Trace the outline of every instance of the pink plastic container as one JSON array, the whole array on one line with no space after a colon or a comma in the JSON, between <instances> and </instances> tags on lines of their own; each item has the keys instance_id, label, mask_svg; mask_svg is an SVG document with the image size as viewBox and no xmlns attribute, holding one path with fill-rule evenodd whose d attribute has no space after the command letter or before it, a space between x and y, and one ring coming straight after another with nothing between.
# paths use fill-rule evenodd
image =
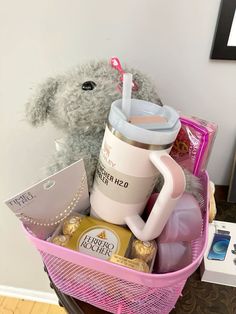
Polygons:
<instances>
[{"instance_id":1,"label":"pink plastic container","mask_svg":"<svg viewBox=\"0 0 236 314\"><path fill-rule=\"evenodd\" d=\"M166 243L182 241L186 241L190 242L200 236L202 229L202 216L201 209L196 199L192 195L188 193L184 193L178 202L167 222L159 237L158 238L158 242ZM150 198L147 205L146 210L147 214L152 210L153 204L158 196L158 193L154 193Z\"/></svg>"},{"instance_id":2,"label":"pink plastic container","mask_svg":"<svg viewBox=\"0 0 236 314\"><path fill-rule=\"evenodd\" d=\"M158 242L158 257L156 261L157 265L158 272L161 273L165 273L179 270L190 264L192 260L191 243L187 242L176 242L164 243Z\"/></svg>"},{"instance_id":3,"label":"pink plastic container","mask_svg":"<svg viewBox=\"0 0 236 314\"><path fill-rule=\"evenodd\" d=\"M44 263L53 282L61 292L105 310L112 313L135 314L141 312L144 314L164 314L169 313L176 303L179 297L187 279L199 266L203 257L207 242L208 224L208 206L209 202L208 193L208 177L206 173L202 173L201 179L204 186L204 201L201 207L203 218L201 235L191 243L192 255L192 263L178 271L164 274L150 274L140 272L74 251L61 247L49 242L38 239L25 229L26 235L40 253Z\"/></svg>"}]
</instances>

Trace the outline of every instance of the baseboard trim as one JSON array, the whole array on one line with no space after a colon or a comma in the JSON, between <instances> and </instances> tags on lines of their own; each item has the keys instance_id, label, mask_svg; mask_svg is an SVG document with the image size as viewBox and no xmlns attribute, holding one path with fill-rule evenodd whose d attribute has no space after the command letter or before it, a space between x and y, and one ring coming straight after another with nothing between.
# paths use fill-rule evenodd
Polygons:
<instances>
[{"instance_id":1,"label":"baseboard trim","mask_svg":"<svg viewBox=\"0 0 236 314\"><path fill-rule=\"evenodd\" d=\"M42 292L43 291L32 290L20 288L13 287L0 285L0 294L1 296L12 297L20 299L29 300L38 302L42 302L52 304L57 304L58 306L58 298L54 292L50 293Z\"/></svg>"}]
</instances>

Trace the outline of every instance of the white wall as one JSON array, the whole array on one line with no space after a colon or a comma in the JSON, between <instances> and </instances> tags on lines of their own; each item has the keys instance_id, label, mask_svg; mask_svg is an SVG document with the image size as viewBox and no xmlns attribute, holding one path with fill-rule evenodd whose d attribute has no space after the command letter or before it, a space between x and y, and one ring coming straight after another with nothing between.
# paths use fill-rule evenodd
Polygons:
<instances>
[{"instance_id":1,"label":"white wall","mask_svg":"<svg viewBox=\"0 0 236 314\"><path fill-rule=\"evenodd\" d=\"M50 125L34 130L24 121L24 105L31 92L31 88L47 76L56 74L75 65L94 58L108 58L114 55L120 56L121 61L143 70L155 81L163 102L183 111L218 123L219 130L208 168L211 179L217 184L228 184L235 136L235 112L236 96L235 89L236 61L210 61L209 57L220 1L190 0L175 1L171 0L142 0L116 1L112 0L90 1L74 0L8 1L0 0L0 131L1 159L0 168L1 180L0 199L2 204L3 200L22 190L42 178L42 170L53 149L53 139L61 135ZM47 279L42 270L41 262L37 254L26 240L16 219L4 205L1 205L0 217L1 256L0 261L0 285L5 285L45 291L50 291Z\"/></svg>"}]
</instances>

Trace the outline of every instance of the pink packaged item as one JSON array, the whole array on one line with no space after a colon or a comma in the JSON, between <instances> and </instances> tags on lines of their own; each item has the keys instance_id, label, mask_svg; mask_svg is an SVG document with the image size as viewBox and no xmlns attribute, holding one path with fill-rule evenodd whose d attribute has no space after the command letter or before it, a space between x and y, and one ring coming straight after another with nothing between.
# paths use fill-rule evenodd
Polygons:
<instances>
[{"instance_id":1,"label":"pink packaged item","mask_svg":"<svg viewBox=\"0 0 236 314\"><path fill-rule=\"evenodd\" d=\"M158 273L166 273L176 271L181 269L185 267L191 263L192 259L192 255L191 244L187 242L162 243L158 242L158 249L157 268L156 268Z\"/></svg>"},{"instance_id":2,"label":"pink packaged item","mask_svg":"<svg viewBox=\"0 0 236 314\"><path fill-rule=\"evenodd\" d=\"M179 200L174 210L168 220L158 239L161 242L170 242L187 241L189 242L199 237L201 232L202 226L202 216L200 207L196 199L192 195L188 193L184 193L182 197ZM159 193L155 193L151 195L151 196L147 204L146 210L149 214Z\"/></svg>"},{"instance_id":3,"label":"pink packaged item","mask_svg":"<svg viewBox=\"0 0 236 314\"><path fill-rule=\"evenodd\" d=\"M182 115L180 118L181 124L181 128L172 148L170 154L182 167L187 169L195 175L198 176L201 171L206 169L207 163L209 159L212 148L214 141L217 129L217 125L215 123L209 122L193 116L189 117Z\"/></svg>"},{"instance_id":4,"label":"pink packaged item","mask_svg":"<svg viewBox=\"0 0 236 314\"><path fill-rule=\"evenodd\" d=\"M199 237L201 232L202 226L202 216L199 204L191 194L185 193L178 202L176 207L166 224L161 234L158 239L162 242L167 242L186 241L190 242L195 239Z\"/></svg>"}]
</instances>

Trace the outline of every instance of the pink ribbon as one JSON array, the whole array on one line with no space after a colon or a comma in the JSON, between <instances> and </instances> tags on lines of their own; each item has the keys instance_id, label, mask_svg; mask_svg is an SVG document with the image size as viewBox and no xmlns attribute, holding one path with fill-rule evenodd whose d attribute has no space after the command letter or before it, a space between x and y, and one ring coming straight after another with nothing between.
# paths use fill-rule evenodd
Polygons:
<instances>
[{"instance_id":1,"label":"pink ribbon","mask_svg":"<svg viewBox=\"0 0 236 314\"><path fill-rule=\"evenodd\" d=\"M117 57L113 57L110 59L110 63L112 67L112 68L116 69L120 74L120 81L123 82L123 76L125 73L125 71L124 71L118 58ZM138 90L138 86L136 82L134 80L132 83L132 91L136 91ZM121 87L119 83L118 87L121 92Z\"/></svg>"}]
</instances>

